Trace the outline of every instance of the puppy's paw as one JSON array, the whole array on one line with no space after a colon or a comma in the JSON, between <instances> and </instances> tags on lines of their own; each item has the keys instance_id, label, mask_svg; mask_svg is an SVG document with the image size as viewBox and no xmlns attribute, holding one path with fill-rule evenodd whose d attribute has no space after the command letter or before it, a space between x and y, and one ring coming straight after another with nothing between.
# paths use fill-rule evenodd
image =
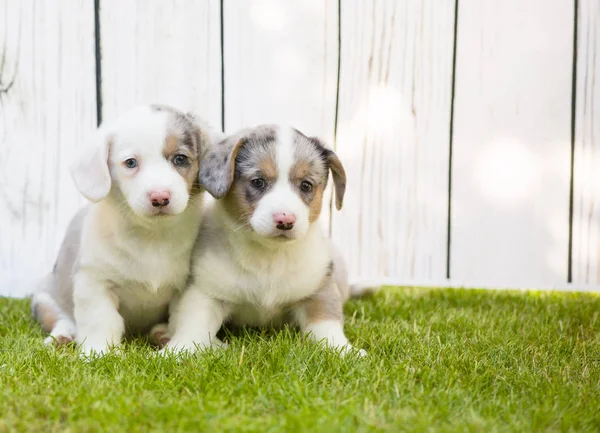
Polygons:
<instances>
[{"instance_id":1,"label":"puppy's paw","mask_svg":"<svg viewBox=\"0 0 600 433\"><path fill-rule=\"evenodd\" d=\"M96 344L82 343L79 347L80 358L84 360L88 361L94 358L102 357L106 355L113 350L119 347L118 345L100 344Z\"/></svg>"},{"instance_id":2,"label":"puppy's paw","mask_svg":"<svg viewBox=\"0 0 600 433\"><path fill-rule=\"evenodd\" d=\"M74 341L74 336L70 335L52 335L51 333L51 335L44 339L44 344L47 346L57 346L55 347L66 345Z\"/></svg>"},{"instance_id":3,"label":"puppy's paw","mask_svg":"<svg viewBox=\"0 0 600 433\"><path fill-rule=\"evenodd\" d=\"M342 357L351 356L363 357L367 356L367 352L363 349L358 349L354 347L348 343L348 344L345 345L338 348L339 351L340 349L340 354Z\"/></svg>"},{"instance_id":4,"label":"puppy's paw","mask_svg":"<svg viewBox=\"0 0 600 433\"><path fill-rule=\"evenodd\" d=\"M169 342L163 347L155 353L161 356L168 356L173 355L178 357L194 353L196 349L194 346L184 345L173 345Z\"/></svg>"},{"instance_id":5,"label":"puppy's paw","mask_svg":"<svg viewBox=\"0 0 600 433\"><path fill-rule=\"evenodd\" d=\"M154 326L151 330L149 334L149 339L150 343L161 348L165 347L170 340L170 336L168 332L168 324L164 323L161 323Z\"/></svg>"},{"instance_id":6,"label":"puppy's paw","mask_svg":"<svg viewBox=\"0 0 600 433\"><path fill-rule=\"evenodd\" d=\"M212 349L227 349L228 344L216 338L205 342L185 342L173 340L170 340L158 353L162 355L173 354L178 355L191 354L200 351L204 351Z\"/></svg>"}]
</instances>

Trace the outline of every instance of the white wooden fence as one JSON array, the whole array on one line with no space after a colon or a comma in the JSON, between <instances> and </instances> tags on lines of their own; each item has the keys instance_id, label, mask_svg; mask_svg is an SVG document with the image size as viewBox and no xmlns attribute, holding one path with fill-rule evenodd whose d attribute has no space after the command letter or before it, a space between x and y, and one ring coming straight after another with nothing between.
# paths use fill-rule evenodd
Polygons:
<instances>
[{"instance_id":1,"label":"white wooden fence","mask_svg":"<svg viewBox=\"0 0 600 433\"><path fill-rule=\"evenodd\" d=\"M66 170L65 157L86 140L100 118L108 120L136 103L161 102L196 111L229 133L243 126L269 122L288 122L309 134L320 135L333 145L347 168L349 180L344 210L322 217L336 243L343 248L354 278L388 278L395 282L448 285L595 289L600 287L600 105L600 21L599 0L204 0L0 0L0 293L25 293L19 283L49 270L70 217L83 203Z\"/></svg>"}]
</instances>

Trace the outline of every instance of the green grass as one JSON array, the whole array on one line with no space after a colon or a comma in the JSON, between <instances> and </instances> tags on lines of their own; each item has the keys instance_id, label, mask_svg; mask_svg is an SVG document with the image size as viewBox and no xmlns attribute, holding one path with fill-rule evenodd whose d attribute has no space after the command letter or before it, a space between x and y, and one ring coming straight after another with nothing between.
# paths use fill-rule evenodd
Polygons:
<instances>
[{"instance_id":1,"label":"green grass","mask_svg":"<svg viewBox=\"0 0 600 433\"><path fill-rule=\"evenodd\" d=\"M316 432L347 431L600 431L600 297L594 295L453 290L389 289L371 298L353 301L346 306L346 332L355 345L369 350L368 358L341 358L304 339L291 329L278 332L245 331L229 336L230 348L181 359L155 357L143 340L128 342L122 354L114 354L86 363L80 360L73 348L51 349L43 347L41 331L30 321L27 300L0 299L0 430L37 431L307 431Z\"/></svg>"}]
</instances>

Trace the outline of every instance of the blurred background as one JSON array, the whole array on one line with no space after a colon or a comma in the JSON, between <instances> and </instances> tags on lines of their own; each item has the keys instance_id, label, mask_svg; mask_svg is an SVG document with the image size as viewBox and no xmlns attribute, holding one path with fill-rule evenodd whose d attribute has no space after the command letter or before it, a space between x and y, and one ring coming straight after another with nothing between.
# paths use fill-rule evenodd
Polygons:
<instances>
[{"instance_id":1,"label":"blurred background","mask_svg":"<svg viewBox=\"0 0 600 433\"><path fill-rule=\"evenodd\" d=\"M159 102L194 111L228 133L254 124L279 122L291 124L307 134L321 136L336 150L348 172L348 191L342 212L326 210L321 222L346 255L353 279L375 279L395 284L600 290L600 108L600 4L597 0L120 0L0 0L0 294L21 295L32 289L27 281L50 270L69 219L84 202L72 184L66 165L72 152L89 138L96 125L140 103Z\"/></svg>"}]
</instances>

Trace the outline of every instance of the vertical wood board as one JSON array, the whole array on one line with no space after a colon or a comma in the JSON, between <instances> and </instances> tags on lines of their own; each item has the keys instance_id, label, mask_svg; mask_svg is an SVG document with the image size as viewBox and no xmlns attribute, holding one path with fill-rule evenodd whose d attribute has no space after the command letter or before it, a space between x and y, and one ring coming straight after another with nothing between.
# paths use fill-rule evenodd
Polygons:
<instances>
[{"instance_id":1,"label":"vertical wood board","mask_svg":"<svg viewBox=\"0 0 600 433\"><path fill-rule=\"evenodd\" d=\"M228 132L234 132L243 127L266 123L280 123L292 125L308 135L318 135L330 141L333 137L337 73L338 45L338 10L337 1L308 0L300 2L289 0L253 0L242 2L224 2L225 103L226 117L225 125Z\"/></svg>"},{"instance_id":2,"label":"vertical wood board","mask_svg":"<svg viewBox=\"0 0 600 433\"><path fill-rule=\"evenodd\" d=\"M539 287L549 287L566 282L567 274L570 166L570 138L573 26L573 1L519 0L461 0L459 5L454 123L451 240L451 279L469 285Z\"/></svg>"},{"instance_id":3,"label":"vertical wood board","mask_svg":"<svg viewBox=\"0 0 600 433\"><path fill-rule=\"evenodd\" d=\"M94 17L93 2L86 1L60 2L46 2L1 0L0 5L0 199L3 204L0 214L0 276L17 277L41 274L50 270L67 224L72 216L84 202L74 186L68 171L71 154L88 138L96 123L94 32ZM0 290L3 294L13 294L14 287L6 286Z\"/></svg>"},{"instance_id":4,"label":"vertical wood board","mask_svg":"<svg viewBox=\"0 0 600 433\"><path fill-rule=\"evenodd\" d=\"M577 45L578 45L577 65L576 98L574 172L574 196L572 262L573 282L577 284L600 284L600 3L596 0L579 0Z\"/></svg>"},{"instance_id":5,"label":"vertical wood board","mask_svg":"<svg viewBox=\"0 0 600 433\"><path fill-rule=\"evenodd\" d=\"M351 277L371 278L388 277L403 280L442 280L446 273L449 137L454 17L454 1L365 1L343 1L341 19L342 39L337 151L347 170L348 186L344 208L341 212L333 211L333 238L347 256Z\"/></svg>"},{"instance_id":6,"label":"vertical wood board","mask_svg":"<svg viewBox=\"0 0 600 433\"><path fill-rule=\"evenodd\" d=\"M159 103L171 105L180 109L193 111L216 127L221 128L221 73L220 2L216 0L199 1L189 0L134 0L130 1L102 0L100 12L101 36L103 118L107 120L113 119L120 113L138 104Z\"/></svg>"}]
</instances>

